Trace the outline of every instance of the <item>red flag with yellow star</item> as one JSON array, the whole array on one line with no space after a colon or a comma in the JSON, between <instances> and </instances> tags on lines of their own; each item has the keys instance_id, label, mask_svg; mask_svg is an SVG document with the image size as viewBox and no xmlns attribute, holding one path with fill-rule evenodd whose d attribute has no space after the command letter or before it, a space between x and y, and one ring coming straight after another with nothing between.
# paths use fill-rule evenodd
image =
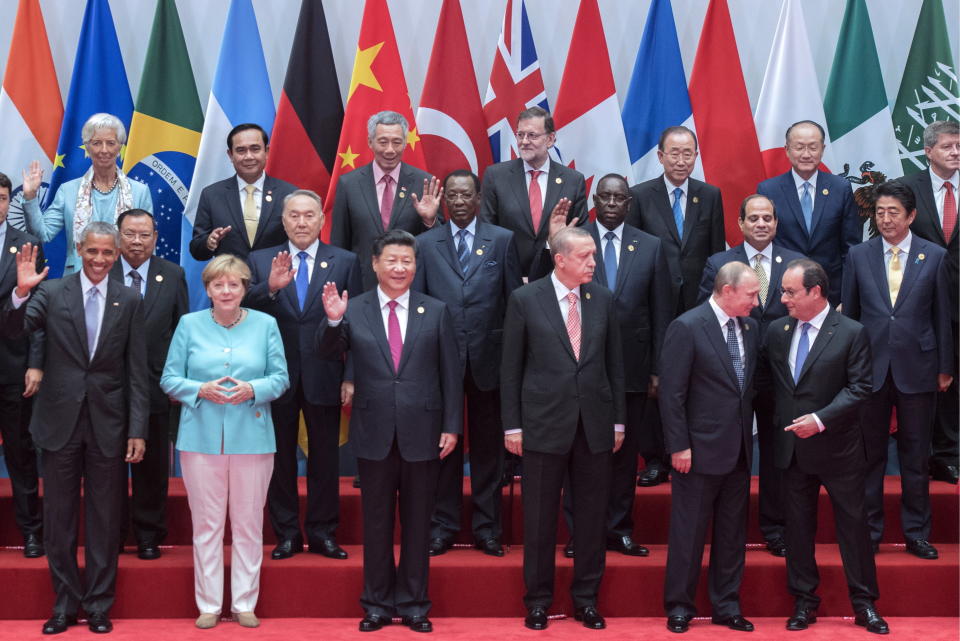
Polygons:
<instances>
[{"instance_id":1,"label":"red flag with yellow star","mask_svg":"<svg viewBox=\"0 0 960 641\"><path fill-rule=\"evenodd\" d=\"M369 117L378 111L389 110L401 113L411 125L402 162L421 168L426 167L425 157L417 130L390 15L386 0L366 0L351 80L345 107L345 114L329 189L323 206L327 214L323 233L324 241L329 239L332 212L338 180L341 175L373 161L373 154L369 147L366 124Z\"/></svg>"}]
</instances>

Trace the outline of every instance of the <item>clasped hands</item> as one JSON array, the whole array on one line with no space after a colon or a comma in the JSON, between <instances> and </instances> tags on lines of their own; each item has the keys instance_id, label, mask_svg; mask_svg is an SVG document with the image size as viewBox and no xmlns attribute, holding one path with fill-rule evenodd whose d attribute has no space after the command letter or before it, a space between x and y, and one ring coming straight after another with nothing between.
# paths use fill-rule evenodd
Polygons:
<instances>
[{"instance_id":1,"label":"clasped hands","mask_svg":"<svg viewBox=\"0 0 960 641\"><path fill-rule=\"evenodd\" d=\"M236 379L230 376L224 376L219 379L203 383L198 393L200 398L219 404L231 404L236 405L252 399L255 391L250 383ZM233 383L232 387L225 386L228 383Z\"/></svg>"}]
</instances>

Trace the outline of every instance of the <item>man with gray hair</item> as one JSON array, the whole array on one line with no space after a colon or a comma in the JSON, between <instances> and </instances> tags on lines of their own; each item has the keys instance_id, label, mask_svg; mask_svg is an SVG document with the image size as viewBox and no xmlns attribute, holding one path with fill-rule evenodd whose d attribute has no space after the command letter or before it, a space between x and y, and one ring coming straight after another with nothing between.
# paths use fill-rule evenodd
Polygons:
<instances>
[{"instance_id":1,"label":"man with gray hair","mask_svg":"<svg viewBox=\"0 0 960 641\"><path fill-rule=\"evenodd\" d=\"M376 286L377 279L372 267L371 248L375 239L387 231L398 229L417 235L439 223L438 211L442 189L437 179L421 169L402 163L403 152L406 148L409 126L403 115L393 111L382 111L372 115L367 121L368 144L373 156L373 161L340 176L337 183L330 240L332 244L355 253L359 259L364 292Z\"/></svg>"}]
</instances>

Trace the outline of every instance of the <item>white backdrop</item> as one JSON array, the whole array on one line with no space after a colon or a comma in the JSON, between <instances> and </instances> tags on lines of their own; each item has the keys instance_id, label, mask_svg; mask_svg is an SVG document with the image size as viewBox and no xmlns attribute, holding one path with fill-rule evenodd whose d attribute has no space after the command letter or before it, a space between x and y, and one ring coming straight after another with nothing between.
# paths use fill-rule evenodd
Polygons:
<instances>
[{"instance_id":1,"label":"white backdrop","mask_svg":"<svg viewBox=\"0 0 960 641\"><path fill-rule=\"evenodd\" d=\"M889 103L895 102L922 0L867 0ZM412 102L417 106L428 64L441 0L388 0ZM755 107L782 0L728 0L751 105ZM176 0L202 104L206 105L230 0ZM578 0L526 0L550 105L554 104L577 11ZM599 0L620 102L625 96L650 0ZM281 90L301 0L253 0L275 101ZM110 0L134 101L137 94L155 7L155 0ZM79 0L40 0L62 93L66 100L85 1ZM461 0L481 97L485 91L506 0ZM822 94L826 89L845 3L841 0L803 0L803 7ZM325 0L325 7L342 95L347 93L363 8L363 0ZM673 9L688 80L709 0L673 0ZM5 67L18 0L0 0L4 20L0 20L0 67ZM960 0L943 0L955 68L960 57Z\"/></svg>"}]
</instances>

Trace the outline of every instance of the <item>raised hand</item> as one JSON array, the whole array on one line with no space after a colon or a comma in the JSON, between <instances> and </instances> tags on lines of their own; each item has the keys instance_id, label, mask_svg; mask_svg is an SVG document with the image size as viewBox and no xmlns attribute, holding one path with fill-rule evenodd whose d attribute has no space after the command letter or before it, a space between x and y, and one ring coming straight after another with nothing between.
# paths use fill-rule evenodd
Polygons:
<instances>
[{"instance_id":1,"label":"raised hand","mask_svg":"<svg viewBox=\"0 0 960 641\"><path fill-rule=\"evenodd\" d=\"M416 193L412 193L411 198L415 209L426 226L431 227L436 220L443 192L440 181L434 176L429 179L424 179L423 190L423 197L419 199Z\"/></svg>"},{"instance_id":2,"label":"raised hand","mask_svg":"<svg viewBox=\"0 0 960 641\"><path fill-rule=\"evenodd\" d=\"M348 291L344 290L342 296L338 294L336 284L328 281L324 285L322 293L322 298L323 304L328 320L333 321L338 321L342 319L346 311L348 303Z\"/></svg>"},{"instance_id":3,"label":"raised hand","mask_svg":"<svg viewBox=\"0 0 960 641\"><path fill-rule=\"evenodd\" d=\"M551 212L549 220L549 238L552 239L555 234L564 228L575 226L577 222L576 219L567 224L567 217L572 206L571 200L567 198L561 198Z\"/></svg>"},{"instance_id":4,"label":"raised hand","mask_svg":"<svg viewBox=\"0 0 960 641\"><path fill-rule=\"evenodd\" d=\"M282 251L272 260L271 269L268 279L268 287L271 294L272 294L284 288L293 280L295 273L292 269L292 258L288 251Z\"/></svg>"},{"instance_id":5,"label":"raised hand","mask_svg":"<svg viewBox=\"0 0 960 641\"><path fill-rule=\"evenodd\" d=\"M225 227L218 227L212 230L207 239L206 245L208 250L212 251L216 250L223 236L230 232L232 228L230 225Z\"/></svg>"},{"instance_id":6,"label":"raised hand","mask_svg":"<svg viewBox=\"0 0 960 641\"><path fill-rule=\"evenodd\" d=\"M25 298L33 288L43 281L49 271L49 267L44 267L42 271L38 273L35 269L39 251L39 247L34 246L30 243L25 243L16 255L17 273L17 282L16 295L20 298Z\"/></svg>"},{"instance_id":7,"label":"raised hand","mask_svg":"<svg viewBox=\"0 0 960 641\"><path fill-rule=\"evenodd\" d=\"M27 169L23 171L22 195L24 200L31 200L35 198L42 182L43 175L43 171L39 161L33 160Z\"/></svg>"}]
</instances>

